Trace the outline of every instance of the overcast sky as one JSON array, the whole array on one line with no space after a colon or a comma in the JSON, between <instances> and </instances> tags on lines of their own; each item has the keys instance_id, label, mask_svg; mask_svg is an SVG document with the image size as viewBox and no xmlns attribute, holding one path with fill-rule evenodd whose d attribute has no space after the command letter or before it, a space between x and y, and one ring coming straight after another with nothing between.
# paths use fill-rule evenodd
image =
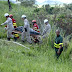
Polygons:
<instances>
[{"instance_id":1,"label":"overcast sky","mask_svg":"<svg viewBox=\"0 0 72 72\"><path fill-rule=\"evenodd\" d=\"M51 0L51 1L59 1L64 3L72 3L72 0ZM39 3L43 3L44 1L46 1L46 0L35 0L38 1ZM10 1L16 1L16 0L10 0ZM5 1L5 0L0 0L0 1ZM7 0L6 1L7 1ZM47 0L48 1L48 0Z\"/></svg>"},{"instance_id":2,"label":"overcast sky","mask_svg":"<svg viewBox=\"0 0 72 72\"><path fill-rule=\"evenodd\" d=\"M72 3L72 0L52 0L55 1L59 1L65 3ZM40 3L42 3L47 0L35 0L39 2Z\"/></svg>"}]
</instances>

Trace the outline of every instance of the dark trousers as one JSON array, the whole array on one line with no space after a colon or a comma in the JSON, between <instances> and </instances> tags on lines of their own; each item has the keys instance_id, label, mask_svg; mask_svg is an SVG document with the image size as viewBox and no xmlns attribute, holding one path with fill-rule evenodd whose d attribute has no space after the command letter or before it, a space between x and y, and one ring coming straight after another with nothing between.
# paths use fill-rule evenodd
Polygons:
<instances>
[{"instance_id":1,"label":"dark trousers","mask_svg":"<svg viewBox=\"0 0 72 72\"><path fill-rule=\"evenodd\" d=\"M60 53L59 54L57 53L59 49L57 48L55 48L56 56L58 59L61 54L63 50L63 48L60 49Z\"/></svg>"}]
</instances>

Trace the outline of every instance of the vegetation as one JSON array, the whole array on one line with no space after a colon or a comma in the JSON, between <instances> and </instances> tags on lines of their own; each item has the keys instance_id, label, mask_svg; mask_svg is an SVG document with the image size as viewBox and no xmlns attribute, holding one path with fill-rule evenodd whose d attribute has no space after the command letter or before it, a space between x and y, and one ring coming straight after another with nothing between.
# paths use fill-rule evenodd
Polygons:
<instances>
[{"instance_id":1,"label":"vegetation","mask_svg":"<svg viewBox=\"0 0 72 72\"><path fill-rule=\"evenodd\" d=\"M8 43L4 41L2 41L0 40L1 41L0 44L0 71L2 72L6 72L4 71L9 72L71 72L72 70L72 66L71 68L72 64L72 60L67 57L67 54L69 57L69 51L68 49L66 54L65 51L61 56L59 60L57 61L56 62L55 56L54 49L52 49L50 45L43 43L46 45L37 45L29 46L28 44L28 47L30 47L30 50L26 49L22 47L12 43ZM27 46L26 43L25 45Z\"/></svg>"},{"instance_id":2,"label":"vegetation","mask_svg":"<svg viewBox=\"0 0 72 72\"><path fill-rule=\"evenodd\" d=\"M36 0L18 0L21 1L21 5L26 6L26 7L29 6L33 6L33 3L34 5Z\"/></svg>"},{"instance_id":3,"label":"vegetation","mask_svg":"<svg viewBox=\"0 0 72 72\"><path fill-rule=\"evenodd\" d=\"M31 20L36 19L38 24L40 27L41 32L43 31L44 27L43 21L46 17L48 19L50 24L51 24L52 28L51 32L48 38L44 39L43 38L43 43L38 45L39 44L34 44L30 45L26 42L27 43L21 43L21 42L19 39L18 42L20 43L30 48L31 49L27 49L18 45L14 44L15 43L5 41L6 39L6 33L4 29L4 25L3 27L0 27L0 39L1 37L0 42L0 72L72 72L72 43L71 36L72 38L71 32L72 34L71 27L72 27L71 22L72 19L71 14L71 9L67 9L66 7L62 7L62 8L58 6L58 9L61 9L57 11L56 8L57 6L53 8L54 11L53 12L54 13L51 13L46 10L48 9L44 8L37 8L33 6L31 7L26 7L18 5L11 4L13 9L9 12L8 8L8 4L5 2L0 2L0 24L4 22L6 20L4 16L4 15L7 11L9 14L13 14L15 19L16 19L17 23L18 26L22 26L23 25L23 21L21 20L21 16L22 14L26 14L31 26L32 26ZM55 30L59 28L61 30L61 34L64 38L64 50L59 59L60 60L56 60L55 55L54 47L53 45L56 34L55 36ZM51 12L53 11L51 9ZM69 24L69 25L66 24L70 23ZM56 9L56 12L54 12L55 11ZM69 33L68 31L69 29Z\"/></svg>"}]
</instances>

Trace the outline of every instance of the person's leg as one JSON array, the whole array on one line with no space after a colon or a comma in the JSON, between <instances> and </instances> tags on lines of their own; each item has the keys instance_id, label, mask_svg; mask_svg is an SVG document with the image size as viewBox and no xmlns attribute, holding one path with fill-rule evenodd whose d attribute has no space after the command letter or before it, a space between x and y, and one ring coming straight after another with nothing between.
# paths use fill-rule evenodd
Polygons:
<instances>
[{"instance_id":1,"label":"person's leg","mask_svg":"<svg viewBox=\"0 0 72 72\"><path fill-rule=\"evenodd\" d=\"M55 48L55 53L57 54L55 54L57 58L57 60L59 56L57 52L59 51L57 50L59 49Z\"/></svg>"},{"instance_id":2,"label":"person's leg","mask_svg":"<svg viewBox=\"0 0 72 72\"><path fill-rule=\"evenodd\" d=\"M26 34L27 42L30 42L28 43L32 44L31 37L30 39L30 34Z\"/></svg>"},{"instance_id":3,"label":"person's leg","mask_svg":"<svg viewBox=\"0 0 72 72\"><path fill-rule=\"evenodd\" d=\"M12 30L10 30L7 32L7 37L9 42L10 40L10 38L14 38L15 42L16 40L16 39L12 33Z\"/></svg>"},{"instance_id":4,"label":"person's leg","mask_svg":"<svg viewBox=\"0 0 72 72\"><path fill-rule=\"evenodd\" d=\"M9 32L11 38L14 38L14 34L13 36L12 31Z\"/></svg>"},{"instance_id":5,"label":"person's leg","mask_svg":"<svg viewBox=\"0 0 72 72\"><path fill-rule=\"evenodd\" d=\"M7 40L10 41L10 34L8 30L7 33Z\"/></svg>"},{"instance_id":6,"label":"person's leg","mask_svg":"<svg viewBox=\"0 0 72 72\"><path fill-rule=\"evenodd\" d=\"M61 47L60 52L61 53L57 54L57 58L59 58L63 50L63 47L62 49Z\"/></svg>"},{"instance_id":7,"label":"person's leg","mask_svg":"<svg viewBox=\"0 0 72 72\"><path fill-rule=\"evenodd\" d=\"M25 31L22 32L21 40L24 42L25 35L26 35Z\"/></svg>"}]
</instances>

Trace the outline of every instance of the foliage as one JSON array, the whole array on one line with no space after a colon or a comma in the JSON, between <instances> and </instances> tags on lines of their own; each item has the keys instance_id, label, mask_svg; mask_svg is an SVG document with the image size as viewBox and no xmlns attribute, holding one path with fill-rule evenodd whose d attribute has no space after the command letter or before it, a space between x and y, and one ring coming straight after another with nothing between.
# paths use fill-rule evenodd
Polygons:
<instances>
[{"instance_id":1,"label":"foliage","mask_svg":"<svg viewBox=\"0 0 72 72\"><path fill-rule=\"evenodd\" d=\"M72 3L70 4L64 4L64 6L67 10L68 9L72 10Z\"/></svg>"},{"instance_id":2,"label":"foliage","mask_svg":"<svg viewBox=\"0 0 72 72\"><path fill-rule=\"evenodd\" d=\"M68 35L72 33L72 29L71 31L72 27L72 15L61 14L57 19L56 22L58 27L63 28L61 29L65 30L65 35Z\"/></svg>"},{"instance_id":3,"label":"foliage","mask_svg":"<svg viewBox=\"0 0 72 72\"><path fill-rule=\"evenodd\" d=\"M68 11L64 14L64 10L67 10L64 8L59 8L62 9L62 13L57 10L55 13L54 11L57 9L50 7L50 9L52 8L51 12L53 10L55 10L51 13L53 14L47 12L45 8L40 8L30 7L26 7L12 4L12 9L13 7L12 11L9 12L8 10L8 6L6 2L4 3L5 2L0 2L0 24L4 22L6 20L4 16L4 13L8 12L9 14L13 14L15 19L16 19L18 27L19 26L23 25L23 21L21 20L21 16L22 14L26 14L32 28L32 22L30 22L34 19L36 19L38 24L40 27L41 32L43 31L44 27L43 21L46 17L48 19L52 29L50 34L48 38L43 39L43 43L38 45L39 44L34 44L30 45L26 42L27 43L21 43L21 42L19 39L18 42L20 43L30 48L31 49L27 49L23 47L22 47L11 42L7 42L5 41L6 39L6 33L4 29L4 25L3 27L0 27L0 38L4 39L5 37L5 40L4 41L0 39L0 72L71 72L72 70L72 55L71 57L72 53L72 43L71 39L69 43L68 39L72 36L71 34L68 38L68 36L65 38L64 39L64 43L68 43L67 44L67 46L64 44L64 50L59 59L60 60L56 60L54 48L54 42L56 34L55 35L55 30L59 28L61 32L61 35L64 37L64 32L66 32L62 29L68 29L68 28L69 26L70 30L71 32L71 25L70 26L68 25L67 24L67 23L71 24L72 16L71 15L67 13ZM72 32L68 33L70 34ZM67 26L68 26L67 28L66 26ZM58 14L57 12L58 11Z\"/></svg>"},{"instance_id":4,"label":"foliage","mask_svg":"<svg viewBox=\"0 0 72 72\"><path fill-rule=\"evenodd\" d=\"M26 7L29 6L33 6L34 3L35 5L35 0L18 0L21 1L21 5L26 6Z\"/></svg>"},{"instance_id":5,"label":"foliage","mask_svg":"<svg viewBox=\"0 0 72 72\"><path fill-rule=\"evenodd\" d=\"M68 55L71 49L67 50L67 52L62 54L59 60L56 60L55 57L54 49L52 49L48 41L49 40L44 41L42 45L36 45L38 44L34 45L28 45L27 43L23 44L28 47L30 47L30 49L26 49L22 47L17 45L10 42L2 41L0 39L0 71L2 72L6 72L4 71L9 72L38 72L36 71L41 72L45 72L43 71L48 72L53 72L55 71L62 72L60 71L65 72L71 72L72 70L71 65L72 67L72 60L68 59L67 55L68 56L70 55ZM48 43L46 43L47 41Z\"/></svg>"}]
</instances>

